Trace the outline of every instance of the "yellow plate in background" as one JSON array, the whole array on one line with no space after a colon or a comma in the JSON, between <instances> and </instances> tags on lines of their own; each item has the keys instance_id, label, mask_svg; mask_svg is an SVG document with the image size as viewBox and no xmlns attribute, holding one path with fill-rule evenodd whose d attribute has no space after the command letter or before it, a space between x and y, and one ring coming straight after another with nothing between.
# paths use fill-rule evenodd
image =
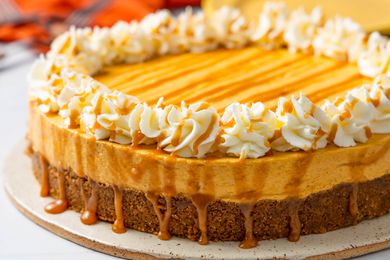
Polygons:
<instances>
[{"instance_id":1,"label":"yellow plate in background","mask_svg":"<svg viewBox=\"0 0 390 260\"><path fill-rule=\"evenodd\" d=\"M302 6L308 11L317 6L321 6L327 18L328 17L332 17L338 15L349 17L359 23L368 31L379 31L384 34L390 34L390 0L311 0L285 0L290 10ZM202 0L202 7L208 15L222 6L227 5L240 8L247 17L251 19L256 19L264 4L265 0Z\"/></svg>"}]
</instances>

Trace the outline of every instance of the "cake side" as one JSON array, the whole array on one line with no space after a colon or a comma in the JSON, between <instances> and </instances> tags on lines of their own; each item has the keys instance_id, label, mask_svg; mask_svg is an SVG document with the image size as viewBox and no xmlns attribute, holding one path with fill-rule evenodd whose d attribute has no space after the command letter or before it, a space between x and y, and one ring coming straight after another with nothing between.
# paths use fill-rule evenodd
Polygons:
<instances>
[{"instance_id":1,"label":"cake side","mask_svg":"<svg viewBox=\"0 0 390 260\"><path fill-rule=\"evenodd\" d=\"M271 239L294 236L322 233L356 224L363 220L380 216L390 211L390 173L369 181L356 184L346 183L340 184L328 190L312 194L307 197L299 199L290 198L281 200L261 200L253 205L253 210L250 216L253 220L253 234L256 240ZM161 232L160 223L152 203L145 192L138 191L125 188L119 188L123 200L117 208L116 186L99 183L77 176L73 171L66 169L59 169L48 164L42 164L41 155L35 151L32 157L34 173L38 180L42 181L42 171L48 166L49 194L58 199L60 195L60 174L64 175L64 184L68 204L71 209L84 212L94 190L97 202L95 212L99 219L113 223L117 223L113 228L118 225L117 218L120 214L125 227L145 232L157 234ZM245 240L246 228L245 205L221 200L212 200L207 207L207 238L213 241L221 240L226 241L234 240L241 241ZM171 198L169 219L166 230L167 234L196 240L200 238L201 234L197 209L192 200L179 194ZM157 203L162 215L167 214L167 203L164 196L158 196ZM355 188L357 193L350 198Z\"/></svg>"},{"instance_id":2,"label":"cake side","mask_svg":"<svg viewBox=\"0 0 390 260\"><path fill-rule=\"evenodd\" d=\"M218 199L253 202L262 199L274 199L278 200L290 197L305 197L311 194L330 189L341 183L349 182L354 183L378 178L390 172L390 167L388 163L390 156L390 135L375 135L365 144L349 148L328 147L314 152L300 152L278 153L258 159L252 159L240 160L236 158L223 157L219 158L197 159L175 157L144 146L128 146L105 141L98 141L75 130L64 128L56 115L48 116L33 107L30 111L30 137L34 150L42 154L52 166L65 169L72 169L79 177L87 177L95 181L106 184L116 185L145 192L154 192L172 196L179 194L183 194L189 197L197 193L211 195Z\"/></svg>"}]
</instances>

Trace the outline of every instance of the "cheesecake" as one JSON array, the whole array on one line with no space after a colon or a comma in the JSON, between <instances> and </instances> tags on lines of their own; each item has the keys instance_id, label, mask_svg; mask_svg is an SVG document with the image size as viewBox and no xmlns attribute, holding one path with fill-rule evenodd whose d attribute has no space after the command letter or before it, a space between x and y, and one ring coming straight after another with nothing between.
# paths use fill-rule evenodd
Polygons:
<instances>
[{"instance_id":1,"label":"cheesecake","mask_svg":"<svg viewBox=\"0 0 390 260\"><path fill-rule=\"evenodd\" d=\"M307 13L303 8L289 11L283 2L265 4L256 22L249 22L238 10L225 7L209 16L187 9L176 17L165 10L149 15L139 22L119 22L109 28L72 28L54 40L48 53L37 60L30 72L28 150L33 162L33 171L41 187L40 195L55 198L44 209L49 214L57 214L69 209L81 212L80 219L86 226L101 221L111 222L113 232L124 233L129 229L156 234L163 241L175 236L199 241L202 245L212 241L239 241L242 248L255 247L259 240L283 238L296 242L301 235L322 233L357 224L364 220L382 216L390 211L390 69L390 44L388 39L376 32L367 33L356 23L344 17L324 18L319 7Z\"/></svg>"}]
</instances>

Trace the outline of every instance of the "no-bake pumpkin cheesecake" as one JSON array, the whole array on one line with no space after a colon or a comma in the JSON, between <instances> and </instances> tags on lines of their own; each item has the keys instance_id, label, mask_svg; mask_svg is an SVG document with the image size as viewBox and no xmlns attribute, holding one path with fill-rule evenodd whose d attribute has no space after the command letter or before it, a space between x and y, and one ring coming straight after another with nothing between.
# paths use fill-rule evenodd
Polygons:
<instances>
[{"instance_id":1,"label":"no-bake pumpkin cheesecake","mask_svg":"<svg viewBox=\"0 0 390 260\"><path fill-rule=\"evenodd\" d=\"M156 234L162 239L168 239L171 235L188 238L205 244L210 240L239 240L243 249L255 246L258 240L286 237L296 242L301 234L321 233L356 224L365 219L381 216L390 210L390 79L385 75L389 73L390 45L388 39L376 33L367 34L351 19L338 17L325 20L319 7L308 13L301 9L288 12L284 3L271 3L264 6L257 23L248 22L238 10L223 8L210 17L188 9L177 17L164 10L148 16L139 22L119 22L110 28L72 28L54 41L48 54L37 60L30 74L30 112L28 137L35 175L41 184L41 196L52 196L56 199L44 208L49 213L60 213L69 208L81 211L81 222L92 225L99 219L113 223L113 232L122 233L128 228Z\"/></svg>"}]
</instances>

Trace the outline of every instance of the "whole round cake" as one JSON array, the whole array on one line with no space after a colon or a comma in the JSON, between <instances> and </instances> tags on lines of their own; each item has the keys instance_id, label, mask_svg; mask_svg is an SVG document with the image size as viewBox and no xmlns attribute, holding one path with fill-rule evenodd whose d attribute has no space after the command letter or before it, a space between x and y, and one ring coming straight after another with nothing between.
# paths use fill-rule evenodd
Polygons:
<instances>
[{"instance_id":1,"label":"whole round cake","mask_svg":"<svg viewBox=\"0 0 390 260\"><path fill-rule=\"evenodd\" d=\"M119 22L110 28L72 28L53 41L49 52L36 61L29 76L30 92L28 151L32 157L34 173L41 185L41 196L51 196L56 199L45 207L46 212L56 214L71 209L81 212L81 221L89 226L99 220L111 222L113 231L121 234L128 228L156 234L165 241L173 235L199 241L202 245L212 241L238 240L242 248L255 247L258 240L286 237L291 241L297 241L301 235L326 232L356 224L361 221L386 214L390 209L390 46L389 39L375 32L367 34L359 25L347 18L338 17L324 19L320 7L308 12L302 9L288 11L284 3L265 3L257 22L250 22L237 10L225 7L210 16L187 9L176 17L165 10L149 15L139 22Z\"/></svg>"}]
</instances>

